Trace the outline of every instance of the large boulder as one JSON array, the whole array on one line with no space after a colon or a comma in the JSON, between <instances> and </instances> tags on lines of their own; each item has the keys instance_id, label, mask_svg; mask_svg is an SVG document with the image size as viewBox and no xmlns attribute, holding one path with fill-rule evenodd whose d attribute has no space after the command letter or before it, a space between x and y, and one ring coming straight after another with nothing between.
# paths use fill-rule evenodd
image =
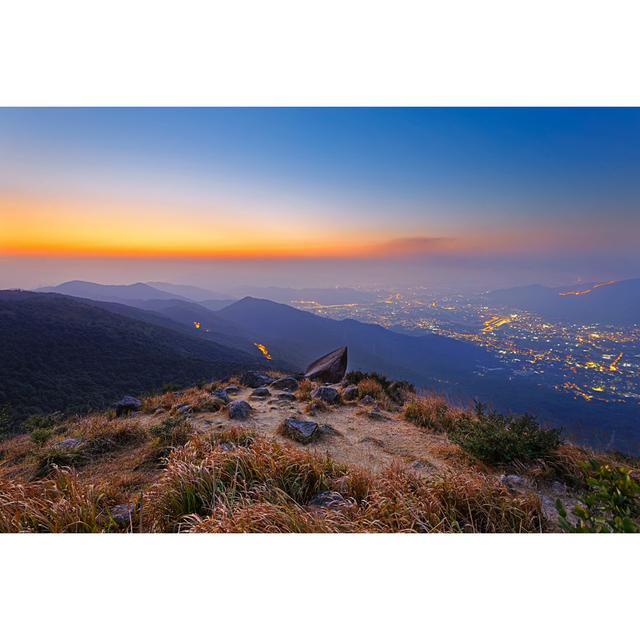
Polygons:
<instances>
[{"instance_id":1,"label":"large boulder","mask_svg":"<svg viewBox=\"0 0 640 640\"><path fill-rule=\"evenodd\" d=\"M308 379L320 381L326 383L335 383L340 382L344 376L347 368L348 355L346 345L333 351L325 355L308 365L304 375Z\"/></svg>"},{"instance_id":2,"label":"large boulder","mask_svg":"<svg viewBox=\"0 0 640 640\"><path fill-rule=\"evenodd\" d=\"M116 415L118 417L125 415L133 411L136 411L140 409L142 404L140 400L132 396L125 395L122 399L114 404Z\"/></svg>"},{"instance_id":3,"label":"large boulder","mask_svg":"<svg viewBox=\"0 0 640 640\"><path fill-rule=\"evenodd\" d=\"M271 384L271 388L279 390L294 391L298 389L298 382L294 377L288 376L277 379Z\"/></svg>"},{"instance_id":4,"label":"large boulder","mask_svg":"<svg viewBox=\"0 0 640 640\"><path fill-rule=\"evenodd\" d=\"M273 382L273 378L261 372L257 371L248 371L243 373L240 380L241 384L248 387L255 388L265 386Z\"/></svg>"},{"instance_id":5,"label":"large boulder","mask_svg":"<svg viewBox=\"0 0 640 640\"><path fill-rule=\"evenodd\" d=\"M321 386L313 390L311 394L312 398L321 400L329 404L337 404L339 401L339 395L338 391L334 388L329 386Z\"/></svg>"},{"instance_id":6,"label":"large boulder","mask_svg":"<svg viewBox=\"0 0 640 640\"><path fill-rule=\"evenodd\" d=\"M242 420L246 420L250 416L251 410L251 406L246 401L242 400L234 400L229 403L227 407L228 409L228 414L230 419Z\"/></svg>"},{"instance_id":7,"label":"large boulder","mask_svg":"<svg viewBox=\"0 0 640 640\"><path fill-rule=\"evenodd\" d=\"M294 417L290 417L285 419L282 425L282 434L303 444L307 444L315 439L319 436L319 428L317 422L301 420Z\"/></svg>"}]
</instances>

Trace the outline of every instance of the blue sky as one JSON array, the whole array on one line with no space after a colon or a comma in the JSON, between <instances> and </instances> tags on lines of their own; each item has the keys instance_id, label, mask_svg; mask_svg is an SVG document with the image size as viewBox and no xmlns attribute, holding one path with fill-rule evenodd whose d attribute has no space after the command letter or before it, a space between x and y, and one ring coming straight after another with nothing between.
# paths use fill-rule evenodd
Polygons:
<instances>
[{"instance_id":1,"label":"blue sky","mask_svg":"<svg viewBox=\"0 0 640 640\"><path fill-rule=\"evenodd\" d=\"M409 257L465 269L484 260L487 269L504 269L509 263L526 270L542 259L564 274L586 277L589 264L609 275L633 274L640 235L640 109L473 109L242 109L0 109L0 208L11 237L0 250L19 259L21 253L45 258L153 255L155 259L173 251L171 238L178 238L175 249L188 257L219 259L243 256L321 258L325 246L328 258L396 260ZM145 229L144 243L118 245L126 221ZM60 235L48 245L43 237L28 234L53 222ZM94 238L90 230L100 228L100 238Z\"/></svg>"}]
</instances>

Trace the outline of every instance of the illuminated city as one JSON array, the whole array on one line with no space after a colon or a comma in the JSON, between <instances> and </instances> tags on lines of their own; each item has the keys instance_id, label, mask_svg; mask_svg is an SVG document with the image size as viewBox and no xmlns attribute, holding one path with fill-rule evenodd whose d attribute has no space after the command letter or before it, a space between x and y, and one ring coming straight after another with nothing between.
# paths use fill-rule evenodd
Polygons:
<instances>
[{"instance_id":1,"label":"illuminated city","mask_svg":"<svg viewBox=\"0 0 640 640\"><path fill-rule=\"evenodd\" d=\"M495 354L511 377L530 378L535 384L554 388L583 402L640 404L640 324L625 326L552 322L532 313L519 310L488 307L482 297L450 294L431 295L427 290L416 288L400 292L378 291L378 300L370 304L337 304L325 305L312 301L295 301L294 306L334 319L350 318L378 324L396 331L417 335L432 333L476 344ZM588 291L577 291L570 294L581 295Z\"/></svg>"}]
</instances>

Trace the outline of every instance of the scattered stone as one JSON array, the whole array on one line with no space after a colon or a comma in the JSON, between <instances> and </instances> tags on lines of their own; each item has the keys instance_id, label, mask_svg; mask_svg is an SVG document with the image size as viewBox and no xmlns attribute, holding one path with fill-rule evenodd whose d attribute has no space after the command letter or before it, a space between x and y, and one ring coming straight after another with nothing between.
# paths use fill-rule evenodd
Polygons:
<instances>
[{"instance_id":1,"label":"scattered stone","mask_svg":"<svg viewBox=\"0 0 640 640\"><path fill-rule=\"evenodd\" d=\"M282 434L305 445L315 439L319 433L319 428L317 423L312 421L300 420L293 417L285 418L285 420L282 425Z\"/></svg>"},{"instance_id":2,"label":"scattered stone","mask_svg":"<svg viewBox=\"0 0 640 640\"><path fill-rule=\"evenodd\" d=\"M390 417L389 417L383 413L381 411L378 407L374 407L367 414L370 419L379 420L390 420Z\"/></svg>"},{"instance_id":3,"label":"scattered stone","mask_svg":"<svg viewBox=\"0 0 640 640\"><path fill-rule=\"evenodd\" d=\"M117 524L122 525L130 524L132 519L135 512L135 505L131 503L126 503L115 505L110 511L111 517Z\"/></svg>"},{"instance_id":4,"label":"scattered stone","mask_svg":"<svg viewBox=\"0 0 640 640\"><path fill-rule=\"evenodd\" d=\"M231 402L227 405L228 409L228 414L230 419L242 420L246 420L249 416L252 409L248 402L241 400L236 400Z\"/></svg>"},{"instance_id":5,"label":"scattered stone","mask_svg":"<svg viewBox=\"0 0 640 640\"><path fill-rule=\"evenodd\" d=\"M175 411L178 413L183 414L188 413L192 411L192 406L188 403L182 403L175 406Z\"/></svg>"},{"instance_id":6,"label":"scattered stone","mask_svg":"<svg viewBox=\"0 0 640 640\"><path fill-rule=\"evenodd\" d=\"M118 417L129 414L131 411L135 411L140 409L142 405L140 400L132 396L125 395L122 399L114 404L117 418Z\"/></svg>"},{"instance_id":7,"label":"scattered stone","mask_svg":"<svg viewBox=\"0 0 640 640\"><path fill-rule=\"evenodd\" d=\"M165 410L161 407L159 407L154 411L154 415L158 415L159 414L164 413Z\"/></svg>"},{"instance_id":8,"label":"scattered stone","mask_svg":"<svg viewBox=\"0 0 640 640\"><path fill-rule=\"evenodd\" d=\"M349 506L349 501L341 494L335 491L325 491L314 495L308 503L308 507L327 509L338 509L342 507Z\"/></svg>"},{"instance_id":9,"label":"scattered stone","mask_svg":"<svg viewBox=\"0 0 640 640\"><path fill-rule=\"evenodd\" d=\"M343 400L348 401L353 401L357 399L358 395L358 387L355 385L347 385L342 392L342 396Z\"/></svg>"},{"instance_id":10,"label":"scattered stone","mask_svg":"<svg viewBox=\"0 0 640 640\"><path fill-rule=\"evenodd\" d=\"M223 451L227 452L231 451L236 448L235 447L233 443L228 442L224 442L220 444L220 447Z\"/></svg>"},{"instance_id":11,"label":"scattered stone","mask_svg":"<svg viewBox=\"0 0 640 640\"><path fill-rule=\"evenodd\" d=\"M341 432L330 425L325 423L319 426L320 433L326 435L331 436L335 436L344 437Z\"/></svg>"},{"instance_id":12,"label":"scattered stone","mask_svg":"<svg viewBox=\"0 0 640 640\"><path fill-rule=\"evenodd\" d=\"M321 357L307 366L304 376L311 380L317 380L326 383L337 383L341 381L345 374L348 360L347 347L346 346L337 349Z\"/></svg>"},{"instance_id":13,"label":"scattered stone","mask_svg":"<svg viewBox=\"0 0 640 640\"><path fill-rule=\"evenodd\" d=\"M255 388L265 386L273 382L272 378L261 372L253 371L244 372L241 378L241 384L248 387Z\"/></svg>"},{"instance_id":14,"label":"scattered stone","mask_svg":"<svg viewBox=\"0 0 640 640\"><path fill-rule=\"evenodd\" d=\"M216 390L212 391L212 396L220 400L226 404L228 404L230 400L228 393L226 389L214 389Z\"/></svg>"},{"instance_id":15,"label":"scattered stone","mask_svg":"<svg viewBox=\"0 0 640 640\"><path fill-rule=\"evenodd\" d=\"M361 404L370 405L375 403L375 399L371 396L370 395L366 395L360 400Z\"/></svg>"},{"instance_id":16,"label":"scattered stone","mask_svg":"<svg viewBox=\"0 0 640 640\"><path fill-rule=\"evenodd\" d=\"M566 485L558 481L553 481L551 488L553 493L563 495L567 493L567 490Z\"/></svg>"},{"instance_id":17,"label":"scattered stone","mask_svg":"<svg viewBox=\"0 0 640 640\"><path fill-rule=\"evenodd\" d=\"M320 386L312 391L311 395L313 399L318 399L330 404L336 404L339 399L339 395L338 391L334 388L329 386Z\"/></svg>"},{"instance_id":18,"label":"scattered stone","mask_svg":"<svg viewBox=\"0 0 640 640\"><path fill-rule=\"evenodd\" d=\"M528 479L522 476L513 474L504 474L499 477L500 482L506 486L511 489L528 489L532 488L532 482Z\"/></svg>"},{"instance_id":19,"label":"scattered stone","mask_svg":"<svg viewBox=\"0 0 640 640\"><path fill-rule=\"evenodd\" d=\"M239 393L240 389L237 385L232 385L225 386L224 390L226 393L230 395Z\"/></svg>"},{"instance_id":20,"label":"scattered stone","mask_svg":"<svg viewBox=\"0 0 640 640\"><path fill-rule=\"evenodd\" d=\"M261 398L259 399L265 398L271 396L271 394L268 388L266 387L258 387L251 393L251 397L254 398Z\"/></svg>"},{"instance_id":21,"label":"scattered stone","mask_svg":"<svg viewBox=\"0 0 640 640\"><path fill-rule=\"evenodd\" d=\"M288 392L282 392L277 395L278 400L279 399L285 401L294 401L296 400L296 396L292 393Z\"/></svg>"},{"instance_id":22,"label":"scattered stone","mask_svg":"<svg viewBox=\"0 0 640 640\"><path fill-rule=\"evenodd\" d=\"M297 390L299 386L297 381L294 377L290 376L286 376L278 379L272 382L270 386L274 389L282 390L293 391Z\"/></svg>"},{"instance_id":23,"label":"scattered stone","mask_svg":"<svg viewBox=\"0 0 640 640\"><path fill-rule=\"evenodd\" d=\"M55 448L66 450L73 449L81 446L83 442L82 439L78 438L69 437L69 438L64 439L54 445Z\"/></svg>"},{"instance_id":24,"label":"scattered stone","mask_svg":"<svg viewBox=\"0 0 640 640\"><path fill-rule=\"evenodd\" d=\"M411 464L411 468L418 470L424 470L429 469L431 465L420 460L417 460Z\"/></svg>"}]
</instances>

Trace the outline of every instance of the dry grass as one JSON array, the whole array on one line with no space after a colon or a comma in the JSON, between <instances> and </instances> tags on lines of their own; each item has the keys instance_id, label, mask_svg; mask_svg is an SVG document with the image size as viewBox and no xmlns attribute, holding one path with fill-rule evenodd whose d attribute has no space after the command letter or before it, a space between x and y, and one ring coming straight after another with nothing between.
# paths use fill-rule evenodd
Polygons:
<instances>
[{"instance_id":1,"label":"dry grass","mask_svg":"<svg viewBox=\"0 0 640 640\"><path fill-rule=\"evenodd\" d=\"M68 469L56 469L51 479L25 484L8 481L0 481L0 532L36 532L73 533L113 531L122 529L112 518L110 512L113 503L108 494L94 485L80 482L75 472Z\"/></svg>"},{"instance_id":2,"label":"dry grass","mask_svg":"<svg viewBox=\"0 0 640 640\"><path fill-rule=\"evenodd\" d=\"M311 400L311 394L314 388L314 383L310 380L304 379L299 382L299 386L295 394L298 400L302 402L307 402Z\"/></svg>"},{"instance_id":3,"label":"dry grass","mask_svg":"<svg viewBox=\"0 0 640 640\"><path fill-rule=\"evenodd\" d=\"M381 400L385 394L382 385L377 381L371 378L364 378L357 383L358 393L358 397L362 398L368 395L377 400Z\"/></svg>"},{"instance_id":4,"label":"dry grass","mask_svg":"<svg viewBox=\"0 0 640 640\"><path fill-rule=\"evenodd\" d=\"M462 412L451 407L447 403L443 398L432 395L430 396L416 396L405 405L404 412L404 418L422 428L426 428L439 433L448 432Z\"/></svg>"},{"instance_id":5,"label":"dry grass","mask_svg":"<svg viewBox=\"0 0 640 640\"><path fill-rule=\"evenodd\" d=\"M213 442L193 441L172 453L165 472L144 498L150 509L151 528L156 531L265 532L428 532L444 531L505 532L540 531L544 525L538 500L533 496L514 496L498 482L480 473L450 473L435 479L425 479L395 466L377 477L359 469L336 464L327 458L257 437L250 443L224 448ZM334 509L313 509L305 506L315 494L328 490L339 491L345 499L344 505ZM233 437L240 438L240 430Z\"/></svg>"},{"instance_id":6,"label":"dry grass","mask_svg":"<svg viewBox=\"0 0 640 640\"><path fill-rule=\"evenodd\" d=\"M313 416L318 413L329 412L331 411L331 406L323 400L317 398L313 398L307 403L304 408L304 412L309 415Z\"/></svg>"}]
</instances>

